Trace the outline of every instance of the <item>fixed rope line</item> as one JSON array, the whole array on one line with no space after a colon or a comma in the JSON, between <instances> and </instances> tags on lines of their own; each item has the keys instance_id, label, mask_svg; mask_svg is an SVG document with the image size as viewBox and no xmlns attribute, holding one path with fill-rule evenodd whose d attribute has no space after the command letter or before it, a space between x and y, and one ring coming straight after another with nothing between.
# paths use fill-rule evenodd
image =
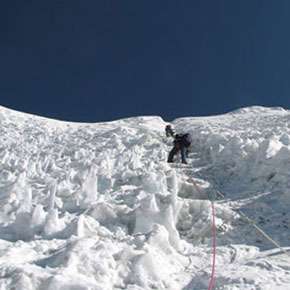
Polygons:
<instances>
[{"instance_id":1,"label":"fixed rope line","mask_svg":"<svg viewBox=\"0 0 290 290\"><path fill-rule=\"evenodd\" d=\"M208 194L209 199L211 204L212 218L212 225L211 229L212 239L212 257L213 255L212 261L211 274L209 283L208 288L208 290L210 290L214 289L215 280L215 276L216 258L216 250L217 246L216 239L216 232L215 213L215 207L214 205L215 195L210 196L210 194ZM199 187L196 183L193 178L191 180L195 188L201 195L203 194Z\"/></svg>"},{"instance_id":2,"label":"fixed rope line","mask_svg":"<svg viewBox=\"0 0 290 290\"><path fill-rule=\"evenodd\" d=\"M289 252L282 247L272 238L259 227L254 220L251 219L247 216L240 210L237 210L237 211L244 219L246 221L256 229L261 235L278 248L285 254L289 256L290 256Z\"/></svg>"},{"instance_id":3,"label":"fixed rope line","mask_svg":"<svg viewBox=\"0 0 290 290\"><path fill-rule=\"evenodd\" d=\"M289 256L290 256L289 249L288 251L286 250L282 247L272 238L264 231L260 228L254 220L250 218L242 211L238 209L236 211L248 224L253 226L256 230L259 233L271 243L276 247L280 249L281 252ZM225 197L225 195L219 191L217 189L216 192L219 196L224 197Z\"/></svg>"}]
</instances>

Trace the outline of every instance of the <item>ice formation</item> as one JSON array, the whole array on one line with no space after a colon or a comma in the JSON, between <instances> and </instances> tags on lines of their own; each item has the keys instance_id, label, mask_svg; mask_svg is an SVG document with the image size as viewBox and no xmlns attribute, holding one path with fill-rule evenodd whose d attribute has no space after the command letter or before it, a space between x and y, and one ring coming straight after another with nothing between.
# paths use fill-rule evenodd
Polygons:
<instances>
[{"instance_id":1,"label":"ice formation","mask_svg":"<svg viewBox=\"0 0 290 290\"><path fill-rule=\"evenodd\" d=\"M286 251L290 246L290 127L290 112L281 108L249 107L219 116L175 119L172 124L177 132L191 132L193 139L187 166L180 165L177 157L176 164L170 165L165 161L173 140L166 138L164 130L166 123L159 117L137 117L104 123L88 124L62 122L13 111L0 106L0 290L139 290L143 289L194 290L208 289L212 263L211 230L212 225L210 200L215 199L217 234L217 252L215 289L232 290L263 289L288 290L290 283L290 255L282 251L262 236L240 216L240 210L252 219Z\"/></svg>"}]
</instances>

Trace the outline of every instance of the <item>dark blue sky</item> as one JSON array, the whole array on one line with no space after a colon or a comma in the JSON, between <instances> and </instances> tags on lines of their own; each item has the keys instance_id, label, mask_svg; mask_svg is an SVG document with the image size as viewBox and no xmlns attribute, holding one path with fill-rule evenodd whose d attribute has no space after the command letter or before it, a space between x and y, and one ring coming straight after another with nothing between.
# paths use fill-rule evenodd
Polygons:
<instances>
[{"instance_id":1,"label":"dark blue sky","mask_svg":"<svg viewBox=\"0 0 290 290\"><path fill-rule=\"evenodd\" d=\"M116 119L124 117L140 115L159 115L168 120L183 116L209 115L225 112L242 106L257 105L290 107L290 0L174 0L72 0L66 1L10 0L1 2L0 13L0 104L15 109L60 119L91 122Z\"/></svg>"}]
</instances>

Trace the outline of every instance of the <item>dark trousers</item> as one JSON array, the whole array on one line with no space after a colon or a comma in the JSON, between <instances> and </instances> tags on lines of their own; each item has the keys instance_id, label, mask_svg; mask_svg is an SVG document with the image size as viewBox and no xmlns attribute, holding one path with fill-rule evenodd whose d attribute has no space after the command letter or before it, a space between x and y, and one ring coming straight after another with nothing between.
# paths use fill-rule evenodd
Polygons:
<instances>
[{"instance_id":1,"label":"dark trousers","mask_svg":"<svg viewBox=\"0 0 290 290\"><path fill-rule=\"evenodd\" d=\"M173 159L176 154L180 151L181 155L182 163L183 163L187 164L186 157L187 151L186 147L180 144L175 144L171 151L169 153L168 158L168 162L171 163L173 162Z\"/></svg>"}]
</instances>

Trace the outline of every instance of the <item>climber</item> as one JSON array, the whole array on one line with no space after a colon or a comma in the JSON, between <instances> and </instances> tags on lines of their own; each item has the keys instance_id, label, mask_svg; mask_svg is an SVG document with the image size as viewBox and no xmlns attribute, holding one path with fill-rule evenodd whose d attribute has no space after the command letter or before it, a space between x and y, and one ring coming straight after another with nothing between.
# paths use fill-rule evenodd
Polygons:
<instances>
[{"instance_id":1,"label":"climber","mask_svg":"<svg viewBox=\"0 0 290 290\"><path fill-rule=\"evenodd\" d=\"M166 137L174 137L175 134L171 126L172 125L168 125L165 127Z\"/></svg>"},{"instance_id":2,"label":"climber","mask_svg":"<svg viewBox=\"0 0 290 290\"><path fill-rule=\"evenodd\" d=\"M185 133L187 134L175 134L174 136L174 140L173 144L174 146L170 152L168 156L168 163L172 163L174 157L180 150L182 162L183 164L187 164L186 157L188 154L188 148L191 144L191 137L189 133Z\"/></svg>"}]
</instances>

